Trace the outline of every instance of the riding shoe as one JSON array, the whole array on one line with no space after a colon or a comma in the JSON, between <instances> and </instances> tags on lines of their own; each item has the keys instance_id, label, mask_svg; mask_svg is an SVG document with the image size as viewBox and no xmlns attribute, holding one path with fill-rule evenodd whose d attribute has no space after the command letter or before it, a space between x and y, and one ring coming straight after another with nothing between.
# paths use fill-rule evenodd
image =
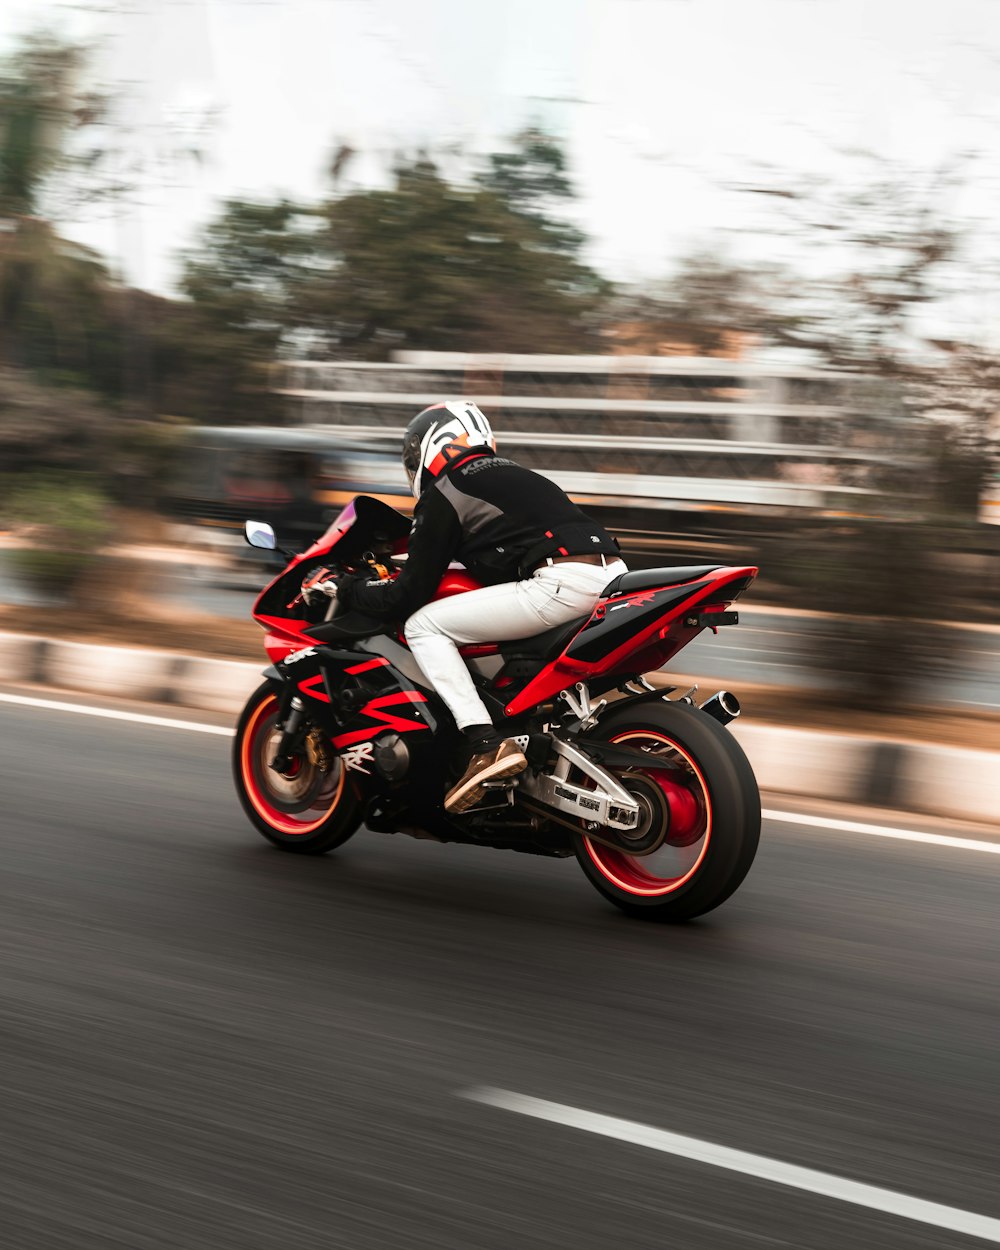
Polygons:
<instances>
[{"instance_id":1,"label":"riding shoe","mask_svg":"<svg viewBox=\"0 0 1000 1250\"><path fill-rule=\"evenodd\" d=\"M479 802L485 791L486 783L513 777L527 768L527 760L517 743L510 739L505 739L474 754L463 776L447 794L444 804L446 811L453 814L464 812Z\"/></svg>"}]
</instances>

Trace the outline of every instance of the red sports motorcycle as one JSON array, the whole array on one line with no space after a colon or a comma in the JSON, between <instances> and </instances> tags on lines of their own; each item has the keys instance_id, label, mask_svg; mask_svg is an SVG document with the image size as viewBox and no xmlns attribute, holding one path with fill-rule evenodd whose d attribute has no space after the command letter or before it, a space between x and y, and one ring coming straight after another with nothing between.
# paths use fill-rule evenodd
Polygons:
<instances>
[{"instance_id":1,"label":"red sports motorcycle","mask_svg":"<svg viewBox=\"0 0 1000 1250\"><path fill-rule=\"evenodd\" d=\"M442 799L465 765L462 739L448 711L419 670L400 630L350 611L332 617L329 602L310 604L312 581L368 567L391 577L404 559L410 519L371 497L358 496L309 550L289 557L287 566L261 593L253 609L272 663L239 719L232 758L236 787L249 819L266 838L284 850L315 855L341 846L363 825L370 830L560 857L575 856L591 883L610 901L634 916L679 922L707 912L731 895L750 869L759 838L760 802L755 777L741 748L723 726L740 712L735 696L723 691L698 707L687 694L650 686L642 674L658 669L704 629L737 623L730 605L756 577L756 567L689 566L629 572L611 581L592 614L528 639L462 650L494 722L519 742L530 763L524 774L491 788L482 804L458 816L445 813ZM442 578L437 597L467 592L478 585L464 570L451 568ZM271 527L247 522L250 545L277 550Z\"/></svg>"}]
</instances>

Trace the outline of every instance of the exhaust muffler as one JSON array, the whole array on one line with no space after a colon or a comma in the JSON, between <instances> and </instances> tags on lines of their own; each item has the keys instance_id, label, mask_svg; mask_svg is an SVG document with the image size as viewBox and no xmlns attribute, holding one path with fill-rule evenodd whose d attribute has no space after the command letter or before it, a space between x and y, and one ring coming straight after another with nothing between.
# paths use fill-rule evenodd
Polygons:
<instances>
[{"instance_id":1,"label":"exhaust muffler","mask_svg":"<svg viewBox=\"0 0 1000 1250\"><path fill-rule=\"evenodd\" d=\"M700 709L717 720L720 724L725 725L736 719L740 715L741 707L738 698L730 692L724 690L717 693L700 705Z\"/></svg>"}]
</instances>

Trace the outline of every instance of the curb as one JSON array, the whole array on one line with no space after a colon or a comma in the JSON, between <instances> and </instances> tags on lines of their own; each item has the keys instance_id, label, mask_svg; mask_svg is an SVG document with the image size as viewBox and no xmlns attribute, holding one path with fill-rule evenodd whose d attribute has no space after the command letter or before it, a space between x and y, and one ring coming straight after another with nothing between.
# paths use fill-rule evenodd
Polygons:
<instances>
[{"instance_id":1,"label":"curb","mask_svg":"<svg viewBox=\"0 0 1000 1250\"><path fill-rule=\"evenodd\" d=\"M1000 753L752 723L739 722L731 730L752 762L761 790L989 823L1000 820ZM0 632L0 680L45 684L73 691L166 704L236 715L260 680L266 661L248 663L170 652L73 642L31 635Z\"/></svg>"},{"instance_id":2,"label":"curb","mask_svg":"<svg viewBox=\"0 0 1000 1250\"><path fill-rule=\"evenodd\" d=\"M0 632L0 680L45 684L67 690L155 703L170 704L201 710L237 714L259 682L267 661L263 655L259 663L239 662L167 651L74 642L30 635Z\"/></svg>"}]
</instances>

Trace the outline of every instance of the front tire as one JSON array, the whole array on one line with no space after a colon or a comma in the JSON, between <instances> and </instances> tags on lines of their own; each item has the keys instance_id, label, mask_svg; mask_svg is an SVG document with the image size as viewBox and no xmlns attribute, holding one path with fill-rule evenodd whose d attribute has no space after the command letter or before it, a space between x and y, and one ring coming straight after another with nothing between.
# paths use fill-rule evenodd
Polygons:
<instances>
[{"instance_id":1,"label":"front tire","mask_svg":"<svg viewBox=\"0 0 1000 1250\"><path fill-rule=\"evenodd\" d=\"M687 921L722 904L742 883L755 857L760 831L760 799L756 779L740 746L716 720L688 704L648 701L631 708L627 701L605 714L593 736L650 755L650 768L609 768L640 803L640 824L634 834L637 855L603 845L584 834L574 840L577 858L588 879L602 895L632 917L671 922Z\"/></svg>"},{"instance_id":2,"label":"front tire","mask_svg":"<svg viewBox=\"0 0 1000 1250\"><path fill-rule=\"evenodd\" d=\"M323 854L343 844L356 832L361 822L360 808L342 761L335 756L326 771L310 759L309 751L295 757L289 774L278 774L269 767L281 735L276 723L279 705L277 688L267 681L253 693L240 716L234 741L232 764L237 793L248 818L264 837L283 850L303 854Z\"/></svg>"}]
</instances>

